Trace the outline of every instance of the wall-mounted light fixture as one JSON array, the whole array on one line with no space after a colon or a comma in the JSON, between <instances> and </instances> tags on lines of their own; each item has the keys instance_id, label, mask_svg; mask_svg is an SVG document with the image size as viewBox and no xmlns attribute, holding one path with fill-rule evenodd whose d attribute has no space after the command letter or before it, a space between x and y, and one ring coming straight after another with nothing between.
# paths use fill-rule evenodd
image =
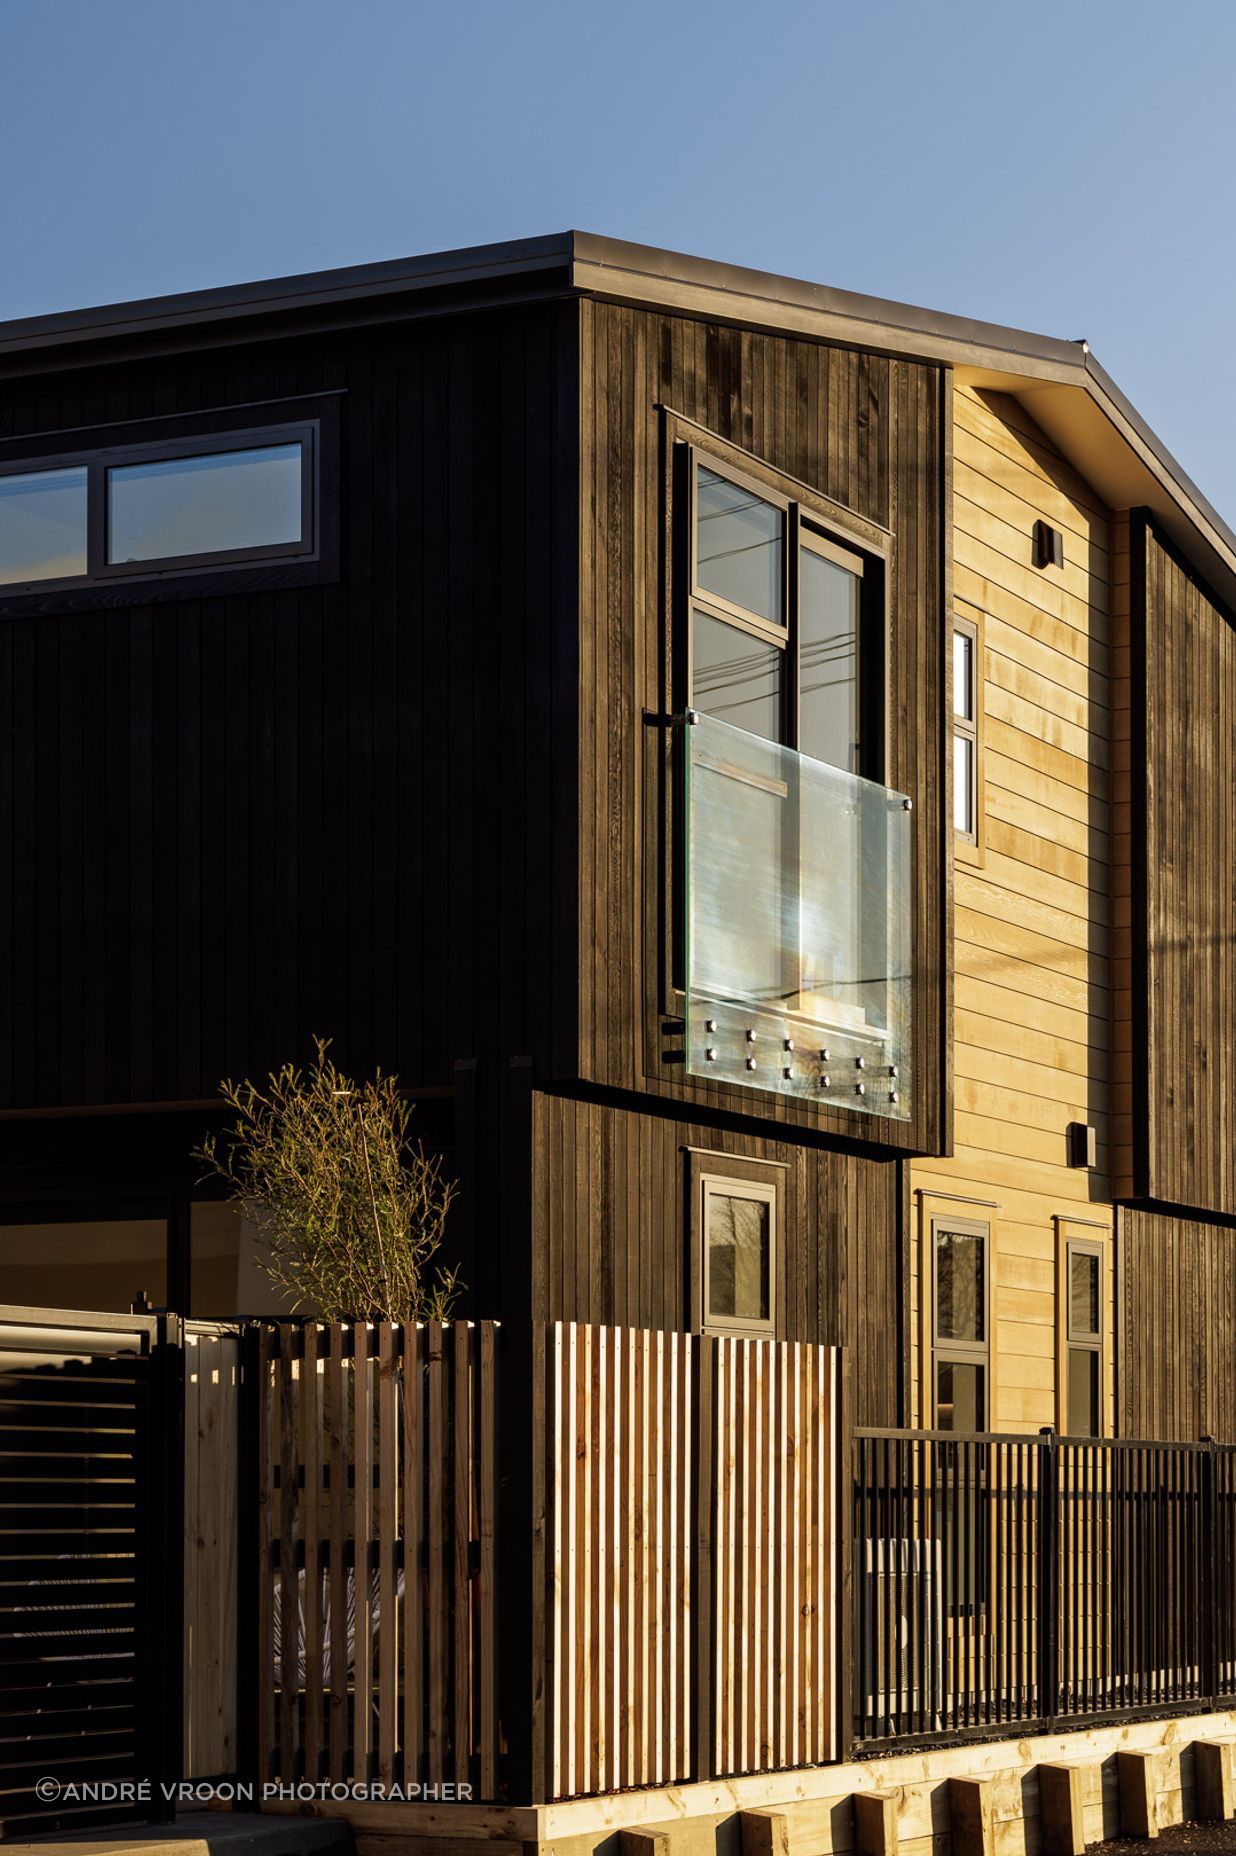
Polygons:
<instances>
[{"instance_id":1,"label":"wall-mounted light fixture","mask_svg":"<svg viewBox=\"0 0 1236 1856\"><path fill-rule=\"evenodd\" d=\"M1062 532L1041 519L1035 521L1033 533L1033 562L1038 569L1050 565L1064 567L1064 545Z\"/></svg>"},{"instance_id":2,"label":"wall-mounted light fixture","mask_svg":"<svg viewBox=\"0 0 1236 1856\"><path fill-rule=\"evenodd\" d=\"M1066 1136L1068 1163L1070 1167L1091 1169L1097 1165L1097 1135L1094 1127L1080 1122L1072 1122L1067 1125Z\"/></svg>"}]
</instances>

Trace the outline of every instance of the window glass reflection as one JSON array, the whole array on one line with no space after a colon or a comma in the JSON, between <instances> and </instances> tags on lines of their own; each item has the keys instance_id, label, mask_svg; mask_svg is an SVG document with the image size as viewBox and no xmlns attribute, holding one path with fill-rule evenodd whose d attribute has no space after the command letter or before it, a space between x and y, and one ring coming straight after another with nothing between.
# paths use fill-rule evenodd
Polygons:
<instances>
[{"instance_id":1,"label":"window glass reflection","mask_svg":"<svg viewBox=\"0 0 1236 1856\"><path fill-rule=\"evenodd\" d=\"M967 633L956 629L953 634L953 703L955 716L973 721L973 638Z\"/></svg>"},{"instance_id":2,"label":"window glass reflection","mask_svg":"<svg viewBox=\"0 0 1236 1856\"><path fill-rule=\"evenodd\" d=\"M984 1238L974 1233L940 1231L937 1235L937 1335L942 1340L985 1341Z\"/></svg>"},{"instance_id":3,"label":"window glass reflection","mask_svg":"<svg viewBox=\"0 0 1236 1856\"><path fill-rule=\"evenodd\" d=\"M1099 1355L1095 1349L1070 1348L1068 1359L1068 1397L1067 1426L1068 1434L1075 1436L1097 1436L1099 1432Z\"/></svg>"},{"instance_id":4,"label":"window glass reflection","mask_svg":"<svg viewBox=\"0 0 1236 1856\"><path fill-rule=\"evenodd\" d=\"M699 587L770 621L783 624L783 516L780 510L744 488L700 466L697 475L696 520L696 579Z\"/></svg>"},{"instance_id":5,"label":"window glass reflection","mask_svg":"<svg viewBox=\"0 0 1236 1856\"><path fill-rule=\"evenodd\" d=\"M1099 1259L1094 1253L1073 1251L1070 1257L1071 1283L1071 1329L1077 1335L1097 1335L1099 1331Z\"/></svg>"},{"instance_id":6,"label":"window glass reflection","mask_svg":"<svg viewBox=\"0 0 1236 1856\"><path fill-rule=\"evenodd\" d=\"M107 557L109 564L148 562L223 551L265 548L298 543L302 538L302 445L293 443L225 453L218 453L115 467L108 471Z\"/></svg>"},{"instance_id":7,"label":"window glass reflection","mask_svg":"<svg viewBox=\"0 0 1236 1856\"><path fill-rule=\"evenodd\" d=\"M973 834L975 825L974 782L974 741L968 736L955 735L953 741L954 765L954 825L956 830L968 835Z\"/></svg>"},{"instance_id":8,"label":"window glass reflection","mask_svg":"<svg viewBox=\"0 0 1236 1856\"><path fill-rule=\"evenodd\" d=\"M85 466L0 477L0 585L85 575L87 564L87 472Z\"/></svg>"},{"instance_id":9,"label":"window glass reflection","mask_svg":"<svg viewBox=\"0 0 1236 1856\"><path fill-rule=\"evenodd\" d=\"M860 577L807 546L799 550L800 750L807 755L853 773L858 773L858 694L860 599Z\"/></svg>"},{"instance_id":10,"label":"window glass reflection","mask_svg":"<svg viewBox=\"0 0 1236 1856\"><path fill-rule=\"evenodd\" d=\"M692 706L734 726L774 742L781 739L781 682L783 651L774 644L768 644L740 628L726 624L697 609L693 619Z\"/></svg>"},{"instance_id":11,"label":"window glass reflection","mask_svg":"<svg viewBox=\"0 0 1236 1856\"><path fill-rule=\"evenodd\" d=\"M956 1361L940 1361L937 1367L936 1429L966 1432L982 1431L985 1427L985 1369L981 1364Z\"/></svg>"},{"instance_id":12,"label":"window glass reflection","mask_svg":"<svg viewBox=\"0 0 1236 1856\"><path fill-rule=\"evenodd\" d=\"M742 1320L768 1320L769 1313L769 1202L742 1196L712 1192L708 1193L709 1315Z\"/></svg>"}]
</instances>

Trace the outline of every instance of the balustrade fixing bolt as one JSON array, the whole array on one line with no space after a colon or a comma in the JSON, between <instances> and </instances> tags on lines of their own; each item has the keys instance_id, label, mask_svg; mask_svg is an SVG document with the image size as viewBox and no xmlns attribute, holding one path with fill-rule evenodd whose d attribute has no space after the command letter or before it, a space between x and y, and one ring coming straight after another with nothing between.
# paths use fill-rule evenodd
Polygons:
<instances>
[{"instance_id":1,"label":"balustrade fixing bolt","mask_svg":"<svg viewBox=\"0 0 1236 1856\"><path fill-rule=\"evenodd\" d=\"M748 1071L754 1071L756 1068L756 1060L753 1056L746 1059L746 1067Z\"/></svg>"}]
</instances>

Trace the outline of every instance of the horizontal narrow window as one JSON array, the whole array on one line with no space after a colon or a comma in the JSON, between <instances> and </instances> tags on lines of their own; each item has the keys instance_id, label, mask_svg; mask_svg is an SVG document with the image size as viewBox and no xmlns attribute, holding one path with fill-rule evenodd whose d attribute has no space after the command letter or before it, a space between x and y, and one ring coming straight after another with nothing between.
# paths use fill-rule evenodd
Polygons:
<instances>
[{"instance_id":1,"label":"horizontal narrow window","mask_svg":"<svg viewBox=\"0 0 1236 1856\"><path fill-rule=\"evenodd\" d=\"M302 444L296 443L175 458L112 467L107 473L108 565L132 564L242 550L248 552L297 544L303 537L302 483L304 468Z\"/></svg>"},{"instance_id":2,"label":"horizontal narrow window","mask_svg":"<svg viewBox=\"0 0 1236 1856\"><path fill-rule=\"evenodd\" d=\"M87 468L81 467L0 475L0 585L65 578L85 574L87 559Z\"/></svg>"},{"instance_id":3,"label":"horizontal narrow window","mask_svg":"<svg viewBox=\"0 0 1236 1856\"><path fill-rule=\"evenodd\" d=\"M39 594L42 600L59 586L75 593L94 584L110 590L122 579L152 584L174 574L201 574L251 563L320 563L320 420L202 434L191 430L164 440L108 444L91 451L0 465L0 595Z\"/></svg>"}]
</instances>

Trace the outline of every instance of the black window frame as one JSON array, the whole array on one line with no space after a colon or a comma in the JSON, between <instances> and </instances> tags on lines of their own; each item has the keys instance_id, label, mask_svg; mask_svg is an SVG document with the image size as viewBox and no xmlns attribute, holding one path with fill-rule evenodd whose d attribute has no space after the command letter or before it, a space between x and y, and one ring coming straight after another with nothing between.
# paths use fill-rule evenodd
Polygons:
<instances>
[{"instance_id":1,"label":"black window frame","mask_svg":"<svg viewBox=\"0 0 1236 1856\"><path fill-rule=\"evenodd\" d=\"M134 421L0 442L0 479L84 467L87 472L86 570L84 574L0 584L0 617L138 603L315 583L338 577L339 481L339 397L332 393L258 405ZM299 541L248 548L214 550L140 562L107 561L108 480L110 470L164 460L239 453L295 442L302 446L301 535ZM97 443L66 443L98 433Z\"/></svg>"}]
</instances>

